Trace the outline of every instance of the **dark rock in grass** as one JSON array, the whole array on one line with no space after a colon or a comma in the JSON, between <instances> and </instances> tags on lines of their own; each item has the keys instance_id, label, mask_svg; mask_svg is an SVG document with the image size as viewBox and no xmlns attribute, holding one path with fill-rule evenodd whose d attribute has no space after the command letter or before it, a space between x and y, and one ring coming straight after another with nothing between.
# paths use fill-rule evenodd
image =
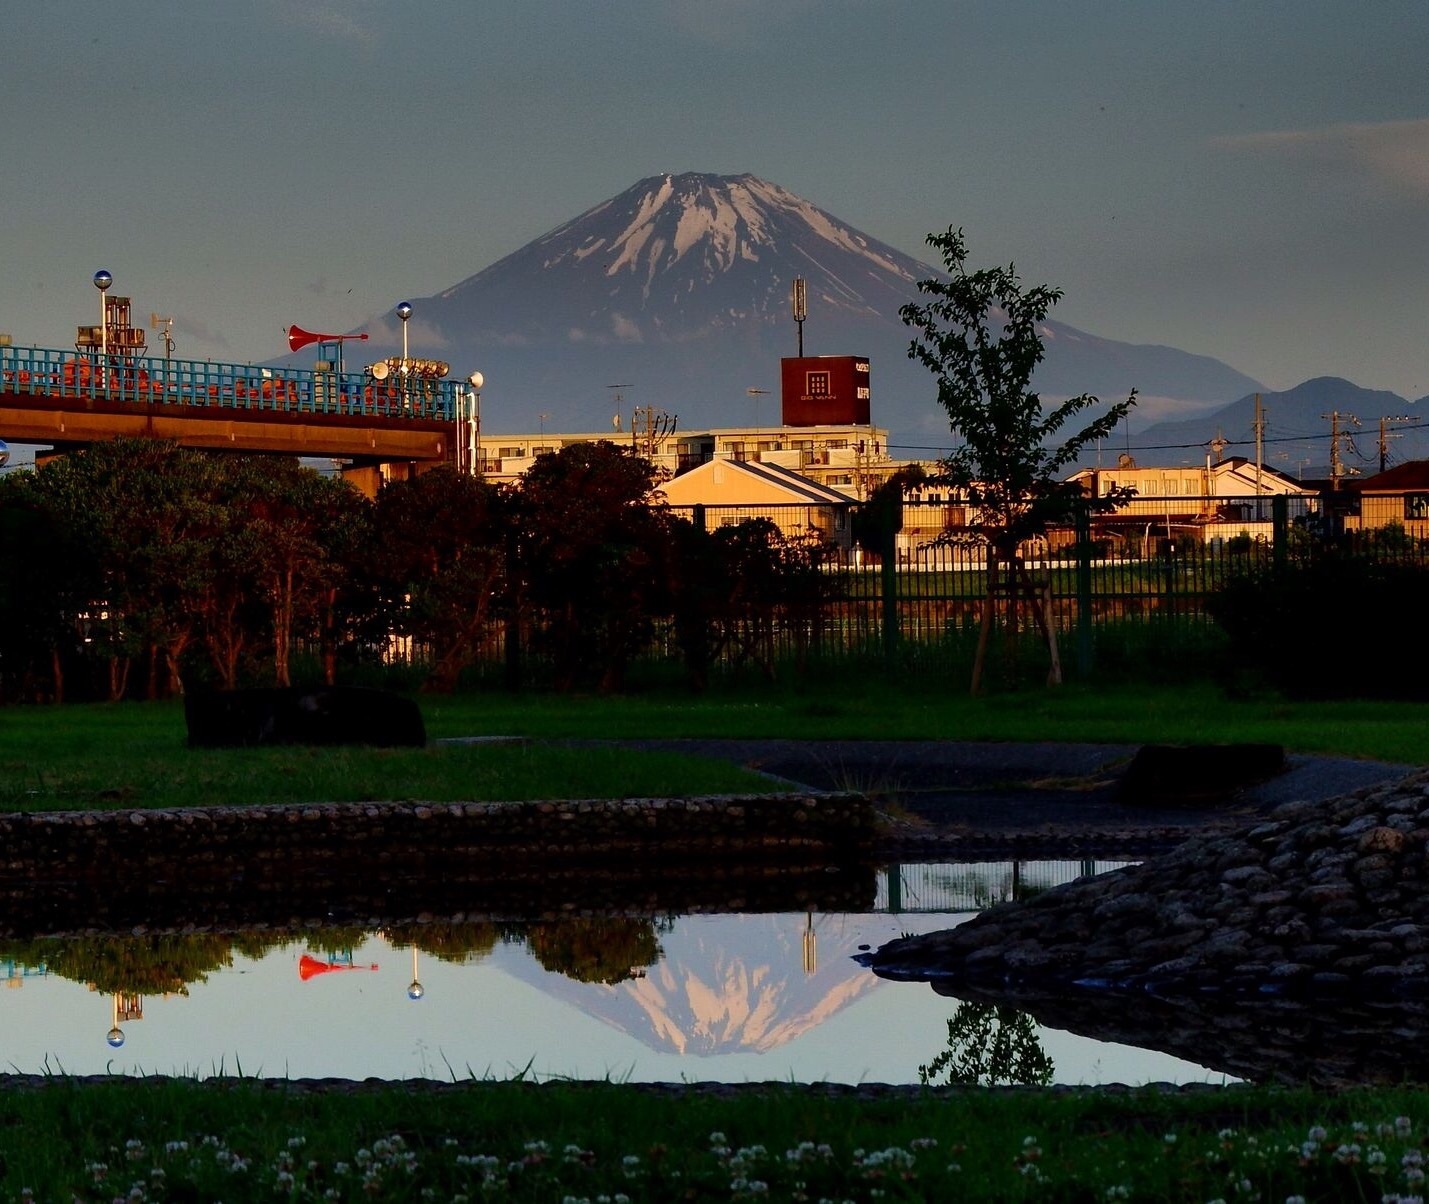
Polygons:
<instances>
[{"instance_id":1,"label":"dark rock in grass","mask_svg":"<svg viewBox=\"0 0 1429 1204\"><path fill-rule=\"evenodd\" d=\"M1226 743L1177 745L1155 744L1143 746L1135 754L1120 783L1120 796L1123 802L1144 806L1183 805L1189 802L1217 803L1231 797L1241 788L1265 781L1284 771L1286 764L1285 750L1281 745L1261 743Z\"/></svg>"},{"instance_id":2,"label":"dark rock in grass","mask_svg":"<svg viewBox=\"0 0 1429 1204\"><path fill-rule=\"evenodd\" d=\"M241 747L272 744L402 746L423 747L427 740L420 710L412 700L387 691L352 687L292 687L191 693L184 698L189 745L195 747Z\"/></svg>"}]
</instances>

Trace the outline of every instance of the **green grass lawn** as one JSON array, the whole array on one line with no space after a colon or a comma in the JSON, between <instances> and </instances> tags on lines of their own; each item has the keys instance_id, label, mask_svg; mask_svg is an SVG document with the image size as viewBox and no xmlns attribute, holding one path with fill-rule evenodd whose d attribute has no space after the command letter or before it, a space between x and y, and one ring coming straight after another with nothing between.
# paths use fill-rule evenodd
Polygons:
<instances>
[{"instance_id":1,"label":"green grass lawn","mask_svg":"<svg viewBox=\"0 0 1429 1204\"><path fill-rule=\"evenodd\" d=\"M6 1200L328 1200L606 1202L747 1201L1148 1201L1199 1204L1215 1200L1336 1202L1419 1199L1428 1115L1423 1095L1408 1090L1329 1095L1241 1089L1169 1096L1158 1093L932 1092L882 1099L832 1098L786 1085L742 1095L698 1093L683 1099L634 1087L472 1083L432 1092L400 1086L349 1093L314 1093L233 1080L206 1084L151 1080L73 1085L57 1078L36 1088L0 1092L0 1192Z\"/></svg>"},{"instance_id":2,"label":"green grass lawn","mask_svg":"<svg viewBox=\"0 0 1429 1204\"><path fill-rule=\"evenodd\" d=\"M656 752L564 747L559 741L580 738L667 738L921 739L1110 742L1115 743L1260 741L1282 744L1291 750L1418 764L1429 763L1429 705L1379 702L1292 702L1277 698L1229 699L1210 686L1074 686L971 698L960 688L899 690L878 679L855 680L804 690L769 687L715 690L702 695L663 690L616 697L494 692L419 697L430 737L509 736L529 738L530 744L431 745L425 749L315 748L189 749L181 705L172 702L54 707L0 707L0 811L420 799L432 801L669 796L764 791L766 780L722 761Z\"/></svg>"},{"instance_id":3,"label":"green grass lawn","mask_svg":"<svg viewBox=\"0 0 1429 1204\"><path fill-rule=\"evenodd\" d=\"M925 685L900 689L879 678L853 678L803 690L770 687L745 690L722 688L699 696L673 691L600 698L547 694L472 693L421 700L430 735L515 734L544 738L587 736L619 738L689 737L831 739L922 739L1129 743L1271 741L1297 752L1331 754L1416 764L1429 764L1429 704L1367 701L1301 702L1270 696L1230 699L1212 685L1079 685L970 698L961 679L940 690Z\"/></svg>"}]
</instances>

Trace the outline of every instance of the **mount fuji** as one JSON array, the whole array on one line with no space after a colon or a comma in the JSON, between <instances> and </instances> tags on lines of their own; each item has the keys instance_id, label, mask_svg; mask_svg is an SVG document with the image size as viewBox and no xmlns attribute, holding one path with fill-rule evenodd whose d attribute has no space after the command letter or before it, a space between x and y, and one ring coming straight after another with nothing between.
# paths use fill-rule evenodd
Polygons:
<instances>
[{"instance_id":1,"label":"mount fuji","mask_svg":"<svg viewBox=\"0 0 1429 1204\"><path fill-rule=\"evenodd\" d=\"M872 421L890 429L895 455L926 455L951 440L929 371L906 357L912 332L898 318L898 307L918 296L915 284L940 270L895 249L777 185L750 175L684 174L647 178L434 296L414 299L408 334L411 354L447 360L459 376L478 368L484 375L483 426L489 431L608 430L620 408L656 406L676 415L682 428L776 423L779 358L797 354L799 333L789 310L791 281L805 279L809 311L803 329L804 354L866 355L872 364ZM1112 402L1139 388L1143 413L1181 417L1261 389L1256 381L1215 360L1166 347L1120 344L1050 320L1044 331L1047 353L1035 383L1049 399L1090 391ZM391 316L367 324L376 357L400 352L401 328ZM762 415L752 390L768 390Z\"/></svg>"}]
</instances>

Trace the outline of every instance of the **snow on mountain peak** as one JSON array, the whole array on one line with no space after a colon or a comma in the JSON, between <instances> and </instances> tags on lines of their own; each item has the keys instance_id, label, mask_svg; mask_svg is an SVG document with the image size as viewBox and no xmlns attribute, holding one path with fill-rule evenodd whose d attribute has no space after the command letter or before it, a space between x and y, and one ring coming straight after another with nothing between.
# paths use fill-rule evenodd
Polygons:
<instances>
[{"instance_id":1,"label":"snow on mountain peak","mask_svg":"<svg viewBox=\"0 0 1429 1204\"><path fill-rule=\"evenodd\" d=\"M862 261L861 270L909 284L918 279L914 263L853 230L804 199L753 175L725 176L687 173L651 177L545 235L539 242L545 249L543 268L550 270L594 259L608 280L636 279L641 285L642 299L649 300L658 277L677 271L688 280L706 284L736 269L793 254L798 271L830 277L815 284L829 302L857 308L867 303L857 282L860 270L850 268L846 256ZM774 275L782 290L790 275L775 268Z\"/></svg>"}]
</instances>

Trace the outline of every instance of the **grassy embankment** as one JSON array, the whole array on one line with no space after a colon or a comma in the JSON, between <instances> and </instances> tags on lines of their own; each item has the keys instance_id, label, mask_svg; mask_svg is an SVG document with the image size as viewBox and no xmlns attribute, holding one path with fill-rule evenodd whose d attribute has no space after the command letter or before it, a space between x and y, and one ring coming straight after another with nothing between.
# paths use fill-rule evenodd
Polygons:
<instances>
[{"instance_id":1,"label":"grassy embankment","mask_svg":"<svg viewBox=\"0 0 1429 1204\"><path fill-rule=\"evenodd\" d=\"M1414 1090L1323 1094L1239 1088L1212 1094L930 1092L896 1100L830 1098L788 1086L754 1096L670 1099L621 1085L473 1083L438 1093L390 1087L350 1095L277 1090L249 1082L70 1082L58 1076L35 1089L0 1093L0 1197L41 1199L354 1199L693 1200L702 1199L1371 1200L1420 1196L1429 1098ZM673 736L1090 740L1111 742L1271 740L1296 750L1429 763L1428 707L1398 704L1226 701L1209 689L1069 690L978 699L859 686L842 690L586 699L484 695L422 700L431 736L510 734L535 738ZM532 745L399 751L331 750L194 751L186 749L177 706L0 709L0 804L15 808L170 805L194 802L395 797L528 797L738 789L725 766Z\"/></svg>"}]
</instances>

